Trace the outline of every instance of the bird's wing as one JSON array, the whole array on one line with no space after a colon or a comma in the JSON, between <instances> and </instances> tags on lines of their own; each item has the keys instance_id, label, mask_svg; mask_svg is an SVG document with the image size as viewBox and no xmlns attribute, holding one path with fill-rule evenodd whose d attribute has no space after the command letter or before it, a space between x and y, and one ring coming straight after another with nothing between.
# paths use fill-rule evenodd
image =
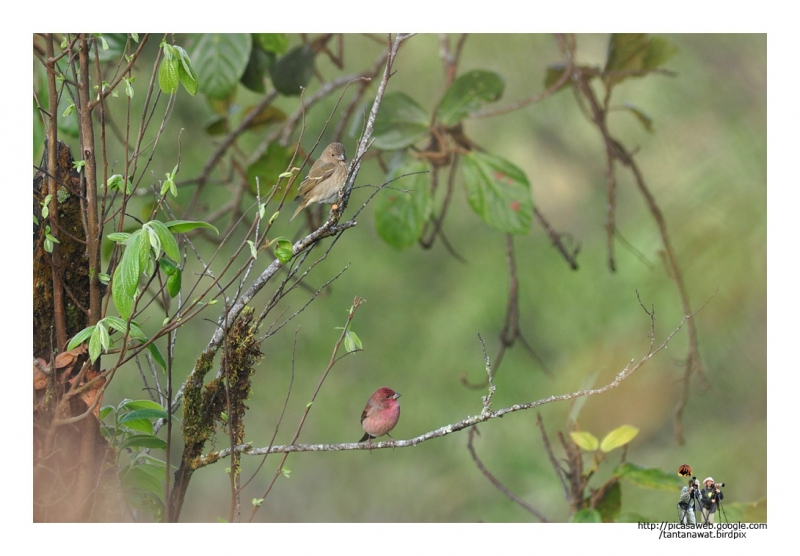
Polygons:
<instances>
[{"instance_id":1,"label":"bird's wing","mask_svg":"<svg viewBox=\"0 0 800 556\"><path fill-rule=\"evenodd\" d=\"M314 187L328 178L332 175L335 169L335 164L327 164L321 168L321 175L313 177L307 176L300 185L298 189L298 195L304 195Z\"/></svg>"}]
</instances>

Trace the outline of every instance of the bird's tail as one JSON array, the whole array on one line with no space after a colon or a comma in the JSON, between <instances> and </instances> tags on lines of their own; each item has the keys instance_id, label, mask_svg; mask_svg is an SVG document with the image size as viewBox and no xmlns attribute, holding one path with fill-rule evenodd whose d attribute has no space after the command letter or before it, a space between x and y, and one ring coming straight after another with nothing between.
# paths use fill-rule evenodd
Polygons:
<instances>
[{"instance_id":1,"label":"bird's tail","mask_svg":"<svg viewBox=\"0 0 800 556\"><path fill-rule=\"evenodd\" d=\"M289 220L290 223L306 206L306 203L302 202L300 204L293 214Z\"/></svg>"}]
</instances>

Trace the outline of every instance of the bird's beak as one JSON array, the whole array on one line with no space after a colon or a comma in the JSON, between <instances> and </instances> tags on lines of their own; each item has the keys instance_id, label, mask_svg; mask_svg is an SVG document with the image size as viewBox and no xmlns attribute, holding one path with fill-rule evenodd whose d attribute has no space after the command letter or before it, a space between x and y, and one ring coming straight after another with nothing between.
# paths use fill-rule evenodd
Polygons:
<instances>
[{"instance_id":1,"label":"bird's beak","mask_svg":"<svg viewBox=\"0 0 800 556\"><path fill-rule=\"evenodd\" d=\"M346 160L346 156L343 152L342 154L340 154L338 158L342 161L344 161Z\"/></svg>"},{"instance_id":2,"label":"bird's beak","mask_svg":"<svg viewBox=\"0 0 800 556\"><path fill-rule=\"evenodd\" d=\"M392 396L395 400L399 398L402 395L398 392L394 392L396 393Z\"/></svg>"}]
</instances>

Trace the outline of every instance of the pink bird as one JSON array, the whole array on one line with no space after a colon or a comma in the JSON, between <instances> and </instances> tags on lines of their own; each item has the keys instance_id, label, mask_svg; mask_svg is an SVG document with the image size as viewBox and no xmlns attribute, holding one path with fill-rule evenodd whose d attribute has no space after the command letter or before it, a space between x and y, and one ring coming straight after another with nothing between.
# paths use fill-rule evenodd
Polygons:
<instances>
[{"instance_id":1,"label":"pink bird","mask_svg":"<svg viewBox=\"0 0 800 556\"><path fill-rule=\"evenodd\" d=\"M394 440L389 433L396 425L399 419L400 413L400 405L398 399L401 394L394 391L390 388L386 387L381 387L371 395L362 413L361 420L362 427L366 433L359 442L369 441L370 449L372 439L383 435L387 435Z\"/></svg>"}]
</instances>

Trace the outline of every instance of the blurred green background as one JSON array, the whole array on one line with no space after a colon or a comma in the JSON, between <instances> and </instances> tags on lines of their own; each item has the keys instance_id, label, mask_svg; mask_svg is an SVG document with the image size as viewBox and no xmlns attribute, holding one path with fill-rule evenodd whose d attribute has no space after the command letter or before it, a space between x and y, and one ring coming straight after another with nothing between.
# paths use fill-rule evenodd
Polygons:
<instances>
[{"instance_id":1,"label":"blurred green background","mask_svg":"<svg viewBox=\"0 0 800 556\"><path fill-rule=\"evenodd\" d=\"M655 121L650 134L626 111L611 114L610 129L631 149L662 211L694 309L706 304L697 317L700 355L711 388L703 391L696 380L684 416L686 445L676 444L672 416L679 396L687 343L685 327L660 354L614 391L587 399L579 418L580 429L600 437L624 423L641 429L627 450L627 461L673 473L688 462L702 481L708 475L727 483L725 502L751 502L766 497L766 35L714 35L663 35L680 49L665 67L676 73L628 80L615 89L613 103L632 102ZM480 413L483 391L464 388L461 375L476 383L485 377L479 332L492 358L497 352L508 296L504 235L488 227L472 212L459 183L443 230L464 264L437 243L432 249L393 250L377 237L370 205L307 281L315 289L350 263L349 270L295 320L264 343L246 421L247 440L258 446L268 445L289 386L294 335L297 330L294 385L277 444L287 443L325 367L355 295L367 300L352 323L365 348L340 360L327 378L298 443L354 442L362 435L358 419L369 395L383 384L401 392L402 416L392 436L403 440ZM648 349L649 320L636 298L655 307L657 341L662 341L683 318L677 290L661 261L661 244L655 224L628 173L619 168L617 228L636 251L616 242L617 273L610 272L606 263L605 155L601 138L578 109L573 93L566 89L544 101L505 115L465 122L465 132L473 141L526 171L536 205L556 229L580 241L579 270L572 272L536 222L527 236L514 237L520 285L520 324L523 335L554 375L550 379L519 344L506 353L495 379L494 409L578 390L588 374L597 372L596 386L606 384L632 359L638 360ZM291 478L280 477L255 520L274 522L509 522L538 521L495 489L472 463L465 431L405 449L295 454L287 460ZM570 512L536 426L537 411L523 411L481 425L475 446L485 465L505 486L554 521L567 521ZM547 65L562 60L553 36L483 34L467 37L459 70L490 69L506 78L503 105L542 91ZM192 98L181 90L150 170L155 181L176 164L180 137L181 179L197 175L216 145L203 129L211 113L202 94ZM387 92L404 91L431 111L445 90L437 35L418 35L403 44ZM180 520L213 521L227 517L230 493L225 461L195 472ZM622 481L622 509L659 521L675 521L678 492L645 490ZM319 56L317 70L328 79L370 66L384 46L359 34L344 36L344 70ZM175 378L182 381L212 334L217 313L208 312L179 333ZM103 404L147 396L134 365L115 377ZM603 66L609 35L578 35L577 62ZM570 404L553 402L539 410L559 458L558 431L565 431ZM310 150L336 102L336 94L309 112L302 146ZM245 506L262 495L281 457L272 455L241 496ZM223 204L232 194L224 183L215 183L201 202L206 211ZM356 185L381 184L384 175L374 161L364 164ZM285 208L273 233L297 238L304 219L289 223ZM621 449L611 453L590 485L599 487L619 460ZM298 289L278 307L296 311L309 296ZM365 201L373 190L354 190L348 213ZM248 479L261 458L244 457L242 478ZM251 304L259 311L275 289L268 287ZM244 106L259 96L241 89L237 101ZM341 138L352 157L356 135ZM277 104L293 111L298 101L294 96ZM215 246L198 240L207 261ZM215 449L229 445L226 435L218 434ZM179 207L194 189L181 188ZM219 271L228 259L223 255L211 267ZM255 268L260 271L271 259L262 255ZM144 66L139 82L147 83L150 69ZM189 37L177 36L177 44L190 45ZM184 282L200 266L186 268ZM320 85L313 78L308 95Z\"/></svg>"}]
</instances>

